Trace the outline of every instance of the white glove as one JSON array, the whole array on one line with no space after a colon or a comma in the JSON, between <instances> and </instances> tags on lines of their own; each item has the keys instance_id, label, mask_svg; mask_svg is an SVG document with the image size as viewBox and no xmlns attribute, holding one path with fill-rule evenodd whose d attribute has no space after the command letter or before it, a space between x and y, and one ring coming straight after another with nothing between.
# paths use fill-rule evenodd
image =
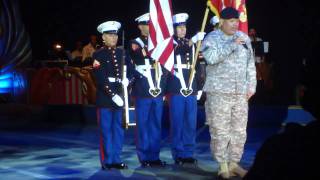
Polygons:
<instances>
[{"instance_id":1,"label":"white glove","mask_svg":"<svg viewBox=\"0 0 320 180\"><path fill-rule=\"evenodd\" d=\"M199 92L198 90L197 96L197 100L200 100L203 92L201 89Z\"/></svg>"},{"instance_id":2,"label":"white glove","mask_svg":"<svg viewBox=\"0 0 320 180\"><path fill-rule=\"evenodd\" d=\"M125 104L124 103L122 99L119 95L117 95L117 94L113 96L112 99L112 100L117 106L121 107Z\"/></svg>"},{"instance_id":3,"label":"white glove","mask_svg":"<svg viewBox=\"0 0 320 180\"><path fill-rule=\"evenodd\" d=\"M195 43L198 41L202 41L203 40L206 33L204 32L199 32L191 38L191 40L194 44Z\"/></svg>"},{"instance_id":4,"label":"white glove","mask_svg":"<svg viewBox=\"0 0 320 180\"><path fill-rule=\"evenodd\" d=\"M122 85L125 87L127 87L129 85L129 81L128 78L124 78L122 81Z\"/></svg>"}]
</instances>

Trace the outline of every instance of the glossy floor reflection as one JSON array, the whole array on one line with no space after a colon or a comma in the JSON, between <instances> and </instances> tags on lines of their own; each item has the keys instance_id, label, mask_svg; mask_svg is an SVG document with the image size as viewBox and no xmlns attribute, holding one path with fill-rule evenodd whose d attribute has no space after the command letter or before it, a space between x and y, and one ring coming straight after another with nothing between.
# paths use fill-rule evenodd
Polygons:
<instances>
[{"instance_id":1,"label":"glossy floor reflection","mask_svg":"<svg viewBox=\"0 0 320 180\"><path fill-rule=\"evenodd\" d=\"M75 125L67 127L61 127L49 130L5 131L0 132L0 161L1 159L0 169L1 179L22 179L26 180L31 179L215 179L218 167L217 163L213 160L210 152L209 143L210 137L206 126L198 129L197 146L195 156L198 160L198 167L191 166L183 167L175 166L171 158L170 147L170 141L167 129L163 129L163 136L161 158L169 164L167 167L158 169L150 168L141 168L136 155L134 139L134 128L130 128L126 133L125 144L122 155L124 162L128 163L130 169L121 171L114 170L108 171L101 171L99 162L98 139L97 128L93 125ZM249 168L253 161L256 152L265 138L277 132L278 128L248 128L248 137L243 158L241 163L244 167Z\"/></svg>"}]
</instances>

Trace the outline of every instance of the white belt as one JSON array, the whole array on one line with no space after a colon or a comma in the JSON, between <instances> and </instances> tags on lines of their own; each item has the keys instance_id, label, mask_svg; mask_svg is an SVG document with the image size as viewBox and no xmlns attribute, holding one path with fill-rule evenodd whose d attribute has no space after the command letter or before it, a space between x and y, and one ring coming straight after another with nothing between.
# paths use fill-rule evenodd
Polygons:
<instances>
[{"instance_id":1,"label":"white belt","mask_svg":"<svg viewBox=\"0 0 320 180\"><path fill-rule=\"evenodd\" d=\"M179 80L181 85L182 89L187 89L183 74L182 69L183 69L182 66L187 64L181 64L181 57L182 56L178 55L176 57L177 64L175 66L177 67L178 71L174 73Z\"/></svg>"},{"instance_id":2,"label":"white belt","mask_svg":"<svg viewBox=\"0 0 320 180\"><path fill-rule=\"evenodd\" d=\"M121 80L122 79L112 77L108 77L109 82L115 83L113 82L119 82L120 84Z\"/></svg>"},{"instance_id":3,"label":"white belt","mask_svg":"<svg viewBox=\"0 0 320 180\"><path fill-rule=\"evenodd\" d=\"M135 69L142 74L144 74L141 72L143 72L150 69L154 69L154 67L150 65L136 65Z\"/></svg>"},{"instance_id":4,"label":"white belt","mask_svg":"<svg viewBox=\"0 0 320 180\"><path fill-rule=\"evenodd\" d=\"M156 82L156 86L154 83L152 78L151 69L153 69L155 68L150 65L149 59L145 59L145 65L136 65L135 69L142 75L147 78L148 83L149 87L149 93L153 96L156 97L158 94L155 96L151 92L151 91L160 90L158 91L160 94L161 90L160 85L162 73L161 67L159 63L157 68L159 69L158 77L155 78L158 79L158 82Z\"/></svg>"},{"instance_id":5,"label":"white belt","mask_svg":"<svg viewBox=\"0 0 320 180\"><path fill-rule=\"evenodd\" d=\"M192 65L188 64L181 64L179 65L175 64L174 67L176 69L180 68L183 69L190 69L190 66Z\"/></svg>"},{"instance_id":6,"label":"white belt","mask_svg":"<svg viewBox=\"0 0 320 180\"><path fill-rule=\"evenodd\" d=\"M174 71L174 75L179 79L181 87L180 92L185 98L193 93L192 84L192 83L190 84L188 88L187 87L183 74L183 69L190 69L190 65L188 64L181 64L181 57L182 56L178 55L176 57L177 64L175 65L174 66L175 69L177 69L177 71Z\"/></svg>"}]
</instances>

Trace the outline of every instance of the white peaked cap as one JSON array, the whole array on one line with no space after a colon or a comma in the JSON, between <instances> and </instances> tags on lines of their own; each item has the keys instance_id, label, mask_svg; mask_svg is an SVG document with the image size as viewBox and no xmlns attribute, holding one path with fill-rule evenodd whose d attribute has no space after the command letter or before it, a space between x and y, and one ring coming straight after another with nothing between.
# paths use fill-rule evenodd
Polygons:
<instances>
[{"instance_id":1,"label":"white peaked cap","mask_svg":"<svg viewBox=\"0 0 320 180\"><path fill-rule=\"evenodd\" d=\"M173 23L176 24L182 24L186 23L187 19L188 21L189 15L186 13L178 13L180 14L175 14L173 17Z\"/></svg>"},{"instance_id":2,"label":"white peaked cap","mask_svg":"<svg viewBox=\"0 0 320 180\"><path fill-rule=\"evenodd\" d=\"M213 16L210 20L210 25L211 23L214 27L218 22L219 24L219 18L217 16Z\"/></svg>"},{"instance_id":3,"label":"white peaked cap","mask_svg":"<svg viewBox=\"0 0 320 180\"><path fill-rule=\"evenodd\" d=\"M121 27L121 23L120 23L116 21L107 21L103 23L98 26L97 29L99 32L103 34L104 33L117 33L118 31Z\"/></svg>"},{"instance_id":4,"label":"white peaked cap","mask_svg":"<svg viewBox=\"0 0 320 180\"><path fill-rule=\"evenodd\" d=\"M149 13L146 13L136 18L135 21L139 22L137 23L144 22L148 22L150 19Z\"/></svg>"}]
</instances>

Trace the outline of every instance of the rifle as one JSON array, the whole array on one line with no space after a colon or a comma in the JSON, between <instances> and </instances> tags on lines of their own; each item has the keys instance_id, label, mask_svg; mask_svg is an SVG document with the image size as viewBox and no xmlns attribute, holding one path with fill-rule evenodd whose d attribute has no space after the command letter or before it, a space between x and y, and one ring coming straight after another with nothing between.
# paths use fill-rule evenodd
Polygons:
<instances>
[{"instance_id":1,"label":"rifle","mask_svg":"<svg viewBox=\"0 0 320 180\"><path fill-rule=\"evenodd\" d=\"M128 93L127 86L124 86L123 84L123 88L124 104L123 121L124 121L123 126L126 129L128 129L129 125L129 110ZM126 78L127 70L127 66L125 65L123 65L123 78Z\"/></svg>"},{"instance_id":2,"label":"rifle","mask_svg":"<svg viewBox=\"0 0 320 180\"><path fill-rule=\"evenodd\" d=\"M129 125L129 111L128 90L127 86L122 85L123 89L124 105L124 110L122 115L123 127L126 129L128 129ZM124 80L126 78L127 74L127 68L125 60L126 56L125 55L124 35L124 31L123 30L122 37L122 43L123 47L122 56L122 62L123 66L122 71L122 80Z\"/></svg>"},{"instance_id":3,"label":"rifle","mask_svg":"<svg viewBox=\"0 0 320 180\"><path fill-rule=\"evenodd\" d=\"M123 115L123 127L126 129L128 129L129 126L134 126L137 124L135 123L130 123L130 118L129 114L130 110L135 110L135 108L130 108L129 101L129 97L128 88L127 86L123 86L124 105L124 111L122 115ZM124 32L123 30L122 37L123 52L122 59L123 66L122 71L122 79L125 79L127 75L127 67L125 59L126 58L125 51L124 39L125 40Z\"/></svg>"}]
</instances>

